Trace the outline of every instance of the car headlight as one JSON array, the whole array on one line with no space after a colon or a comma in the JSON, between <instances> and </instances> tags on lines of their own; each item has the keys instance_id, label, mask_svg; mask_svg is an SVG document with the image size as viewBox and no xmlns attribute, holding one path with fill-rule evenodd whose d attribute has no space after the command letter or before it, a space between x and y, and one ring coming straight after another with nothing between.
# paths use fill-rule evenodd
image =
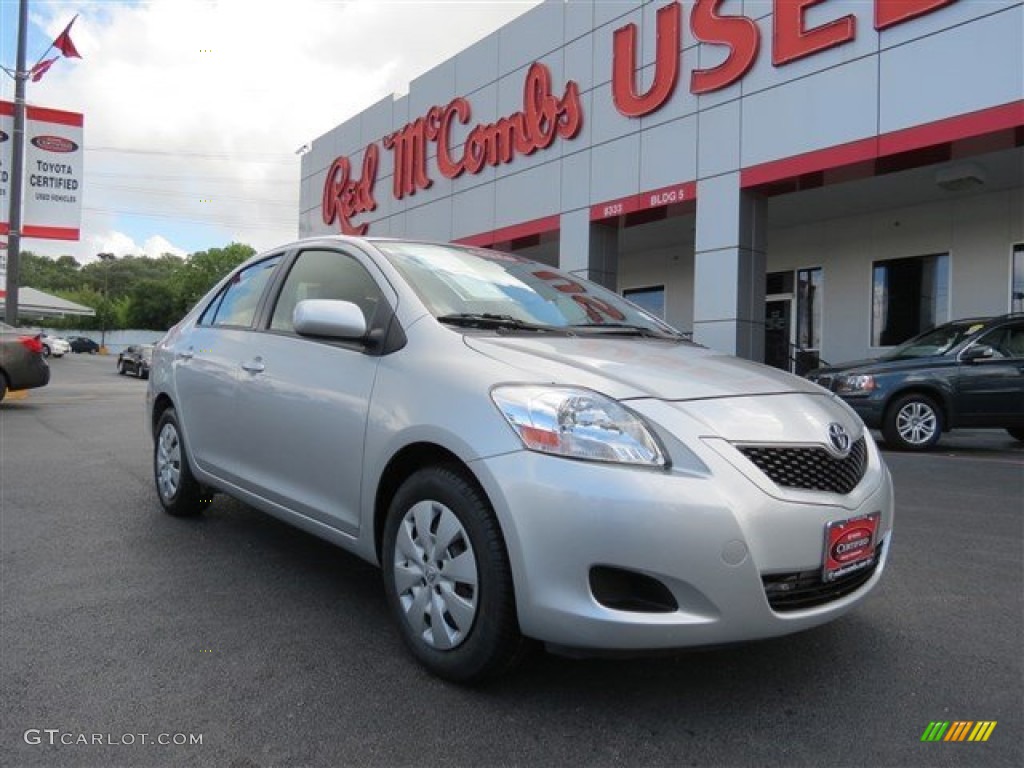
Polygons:
<instances>
[{"instance_id":1,"label":"car headlight","mask_svg":"<svg viewBox=\"0 0 1024 768\"><path fill-rule=\"evenodd\" d=\"M655 467L666 467L667 459L656 438L640 417L607 396L583 388L525 385L496 386L491 393L492 400L518 435L527 449L555 455L579 459Z\"/></svg>"},{"instance_id":2,"label":"car headlight","mask_svg":"<svg viewBox=\"0 0 1024 768\"><path fill-rule=\"evenodd\" d=\"M868 394L874 390L876 386L874 377L870 375L844 375L837 378L836 393L842 395L864 395Z\"/></svg>"}]
</instances>

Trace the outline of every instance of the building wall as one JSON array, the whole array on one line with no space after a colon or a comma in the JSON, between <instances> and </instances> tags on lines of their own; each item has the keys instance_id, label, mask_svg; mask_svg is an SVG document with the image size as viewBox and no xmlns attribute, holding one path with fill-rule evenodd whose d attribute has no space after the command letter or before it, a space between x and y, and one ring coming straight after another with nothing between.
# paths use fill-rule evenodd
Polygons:
<instances>
[{"instance_id":1,"label":"building wall","mask_svg":"<svg viewBox=\"0 0 1024 768\"><path fill-rule=\"evenodd\" d=\"M881 350L871 346L871 282L873 261L941 253L950 254L950 280L949 315L950 319L1006 312L1009 308L1009 274L1013 243L1024 241L1024 196L1020 188L957 198L944 203L930 202L768 231L768 272L822 266L824 279L822 355L831 363L877 355Z\"/></svg>"},{"instance_id":2,"label":"building wall","mask_svg":"<svg viewBox=\"0 0 1024 768\"><path fill-rule=\"evenodd\" d=\"M328 167L337 155L351 157L356 173L363 148L456 96L465 96L473 107L471 123L455 130L456 148L474 124L493 121L522 109L524 77L532 61L549 66L556 95L570 78L579 83L585 117L580 135L501 166L448 181L431 162L432 187L399 201L390 192L393 171L391 153L383 149L375 191L377 210L358 218L371 223L370 232L455 240L670 185L707 178L1024 99L1024 2L1020 0L964 0L878 33L874 29L874 3L863 0L832 0L807 9L807 25L816 26L852 14L856 19L856 40L781 66L772 65L771 3L766 0L725 0L721 14L745 13L760 20L761 48L754 66L741 80L722 90L695 97L687 87L694 68L719 64L727 48L696 43L688 23L692 2L684 2L680 81L671 98L658 111L636 120L616 111L611 94L613 32L626 23L639 24L641 82L645 87L654 76L655 17L665 0L587 3L550 0L413 81L407 96L384 99L313 142L311 152L303 157L300 232L305 235L337 231L321 221L320 204Z\"/></svg>"},{"instance_id":3,"label":"building wall","mask_svg":"<svg viewBox=\"0 0 1024 768\"><path fill-rule=\"evenodd\" d=\"M757 283L763 276L760 237L745 241L744 220L754 215L758 233L766 231L767 271L822 265L826 274L822 355L830 360L870 356L872 261L941 252L951 253L950 317L1003 311L1007 305L1011 244L1024 241L1024 148L1003 145L978 151L1010 151L995 160L1017 166L1016 177L988 185L982 193L947 195L937 189L932 167L917 176L885 175L866 195L857 182L839 183L856 163L1010 128L1024 126L1024 0L961 0L879 32L874 28L876 3L869 0L831 0L806 8L807 28L854 16L856 39L780 66L772 64L774 23L772 0L724 0L717 12L757 19L761 44L754 67L730 87L697 96L688 89L692 72L721 64L729 48L697 43L689 25L694 2L682 3L681 69L675 92L658 110L636 119L618 112L612 97L613 32L627 24L638 25L638 88L646 89L655 77L656 16L667 0L604 0L597 2L550 0L411 82L408 96L385 98L313 142L302 162L300 233L306 235L338 232L338 225L323 222L321 207L328 168L337 157L348 157L356 181L367 145L380 147L380 163L372 193L377 208L353 216L354 225L369 224L368 234L493 243L560 227L561 263L578 270L608 244L603 226L586 224L606 216L606 204L638 196L642 209L656 206L644 193L667 188L699 191L696 217L688 212L660 222L618 229L618 264L603 273L618 290L665 284L667 320L713 346L758 358L759 348L742 340L759 334ZM381 139L460 95L470 101L472 118L453 131L453 152L459 156L468 130L523 110L524 79L533 61L550 68L553 94L560 97L569 79L579 84L583 115L580 133L508 163L448 180L438 170L434 142L427 143L430 186L400 200L393 194L394 158ZM825 176L828 203L795 220L791 210L804 204L804 192L770 199L767 206L751 205L746 190L806 173L808 165ZM535 252L552 261L551 240Z\"/></svg>"}]
</instances>

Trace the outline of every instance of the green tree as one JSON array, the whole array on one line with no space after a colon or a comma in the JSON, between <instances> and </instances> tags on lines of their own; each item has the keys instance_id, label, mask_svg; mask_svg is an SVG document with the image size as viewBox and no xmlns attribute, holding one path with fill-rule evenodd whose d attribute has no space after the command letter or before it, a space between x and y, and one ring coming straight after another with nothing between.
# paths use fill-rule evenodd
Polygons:
<instances>
[{"instance_id":1,"label":"green tree","mask_svg":"<svg viewBox=\"0 0 1024 768\"><path fill-rule=\"evenodd\" d=\"M177 296L169 280L143 279L132 286L129 298L131 303L128 318L128 326L133 328L159 330L167 331L179 318Z\"/></svg>"},{"instance_id":2,"label":"green tree","mask_svg":"<svg viewBox=\"0 0 1024 768\"><path fill-rule=\"evenodd\" d=\"M232 269L256 253L252 247L235 242L224 248L214 248L192 254L186 261L176 276L175 283L179 315L182 316L223 277Z\"/></svg>"},{"instance_id":3,"label":"green tree","mask_svg":"<svg viewBox=\"0 0 1024 768\"><path fill-rule=\"evenodd\" d=\"M164 331L175 323L218 281L233 268L256 252L245 244L233 243L225 247L196 252L186 259L170 254L155 258L129 255L109 260L99 260L82 266L68 254L55 259L23 251L19 272L19 284L54 294L91 308L97 312L95 318L49 318L46 323L53 327L76 327L88 330L108 330L137 327Z\"/></svg>"}]
</instances>

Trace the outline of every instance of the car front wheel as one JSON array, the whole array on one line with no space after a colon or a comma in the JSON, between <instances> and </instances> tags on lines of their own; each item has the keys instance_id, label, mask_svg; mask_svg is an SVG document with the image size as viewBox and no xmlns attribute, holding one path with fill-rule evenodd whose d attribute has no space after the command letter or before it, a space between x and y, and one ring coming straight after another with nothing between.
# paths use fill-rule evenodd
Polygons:
<instances>
[{"instance_id":1,"label":"car front wheel","mask_svg":"<svg viewBox=\"0 0 1024 768\"><path fill-rule=\"evenodd\" d=\"M42 349L42 353L44 357L50 357L51 353L51 348L47 345L43 345Z\"/></svg>"},{"instance_id":2,"label":"car front wheel","mask_svg":"<svg viewBox=\"0 0 1024 768\"><path fill-rule=\"evenodd\" d=\"M508 670L520 659L526 646L518 628L511 572L502 534L489 503L480 489L455 468L431 467L418 470L402 484L389 507L383 538L382 563L386 594L406 646L421 663L438 676L458 683L475 683Z\"/></svg>"},{"instance_id":3,"label":"car front wheel","mask_svg":"<svg viewBox=\"0 0 1024 768\"><path fill-rule=\"evenodd\" d=\"M916 393L903 396L894 401L887 410L882 430L886 443L890 446L901 450L918 451L930 449L939 441L943 430L943 423L941 411L933 400L925 395Z\"/></svg>"},{"instance_id":4,"label":"car front wheel","mask_svg":"<svg viewBox=\"0 0 1024 768\"><path fill-rule=\"evenodd\" d=\"M182 517L197 515L209 498L192 474L186 453L184 441L174 408L169 408L162 413L158 423L154 448L154 476L158 497L165 511L172 515Z\"/></svg>"}]
</instances>

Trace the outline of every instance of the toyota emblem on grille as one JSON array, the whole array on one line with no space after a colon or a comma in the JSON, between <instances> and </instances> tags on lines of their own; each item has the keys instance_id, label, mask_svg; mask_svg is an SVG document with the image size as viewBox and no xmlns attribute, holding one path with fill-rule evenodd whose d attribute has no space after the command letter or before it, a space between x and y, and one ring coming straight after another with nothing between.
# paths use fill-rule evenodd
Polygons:
<instances>
[{"instance_id":1,"label":"toyota emblem on grille","mask_svg":"<svg viewBox=\"0 0 1024 768\"><path fill-rule=\"evenodd\" d=\"M831 446L835 453L841 457L845 457L850 451L852 441L850 436L846 430L841 424L833 422L828 425L828 435Z\"/></svg>"}]
</instances>

